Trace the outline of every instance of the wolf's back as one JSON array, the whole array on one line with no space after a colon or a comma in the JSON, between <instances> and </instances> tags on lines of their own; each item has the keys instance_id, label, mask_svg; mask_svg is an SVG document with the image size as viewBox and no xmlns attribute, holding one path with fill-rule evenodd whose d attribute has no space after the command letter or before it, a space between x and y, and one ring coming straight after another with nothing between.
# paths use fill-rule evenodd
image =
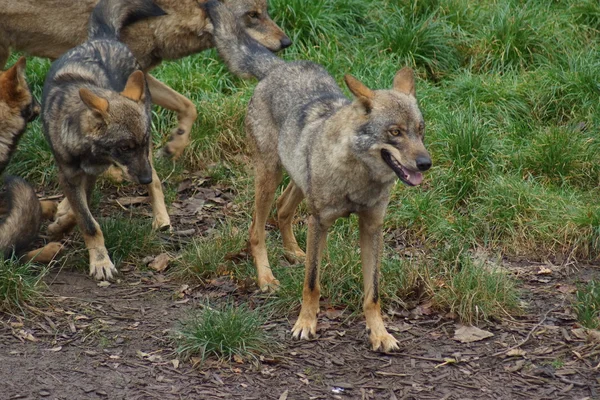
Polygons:
<instances>
[{"instance_id":1,"label":"wolf's back","mask_svg":"<svg viewBox=\"0 0 600 400\"><path fill-rule=\"evenodd\" d=\"M219 54L233 73L243 78L254 77L261 80L274 68L285 63L284 61L276 56L272 52L248 35L237 22L233 14L222 2L215 0L211 0L201 6L205 9L214 28L213 33L213 38Z\"/></svg>"},{"instance_id":2,"label":"wolf's back","mask_svg":"<svg viewBox=\"0 0 600 400\"><path fill-rule=\"evenodd\" d=\"M8 212L5 218L0 224L0 250L5 256L12 252L20 253L30 245L37 237L41 224L41 207L35 192L27 182L20 178L11 176L5 177L5 186L7 193Z\"/></svg>"},{"instance_id":3,"label":"wolf's back","mask_svg":"<svg viewBox=\"0 0 600 400\"><path fill-rule=\"evenodd\" d=\"M153 0L101 0L94 8L90 17L88 32L88 37L90 40L99 39L113 39L118 40L122 28L139 20L151 17L166 15L165 11L155 4Z\"/></svg>"}]
</instances>

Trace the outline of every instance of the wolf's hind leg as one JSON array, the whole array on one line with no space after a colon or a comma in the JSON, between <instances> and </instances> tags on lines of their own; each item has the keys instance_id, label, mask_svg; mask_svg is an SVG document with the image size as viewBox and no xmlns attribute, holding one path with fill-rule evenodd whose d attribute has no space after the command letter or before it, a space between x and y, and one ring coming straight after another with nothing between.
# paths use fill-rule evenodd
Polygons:
<instances>
[{"instance_id":1,"label":"wolf's hind leg","mask_svg":"<svg viewBox=\"0 0 600 400\"><path fill-rule=\"evenodd\" d=\"M58 205L55 215L56 216L54 222L48 226L48 232L49 236L56 240L67 234L76 226L77 222L73 211L70 206L69 200L65 197Z\"/></svg>"},{"instance_id":2,"label":"wolf's hind leg","mask_svg":"<svg viewBox=\"0 0 600 400\"><path fill-rule=\"evenodd\" d=\"M43 247L28 252L23 256L26 261L33 261L41 263L49 263L54 260L63 247L62 243L56 242L50 242Z\"/></svg>"},{"instance_id":3,"label":"wolf's hind leg","mask_svg":"<svg viewBox=\"0 0 600 400\"><path fill-rule=\"evenodd\" d=\"M290 182L289 184L277 201L278 223L280 231L282 236L285 255L290 262L303 261L306 255L303 250L299 247L293 232L292 225L296 209L303 199L304 196L301 190L294 182Z\"/></svg>"},{"instance_id":4,"label":"wolf's hind leg","mask_svg":"<svg viewBox=\"0 0 600 400\"><path fill-rule=\"evenodd\" d=\"M275 192L282 178L282 172L280 166L269 166L262 163L256 165L255 190L255 205L252 223L250 229L250 246L254 261L257 271L259 288L263 291L276 290L279 286L279 282L274 276L269 264L266 243L266 234L265 227L275 195Z\"/></svg>"}]
</instances>

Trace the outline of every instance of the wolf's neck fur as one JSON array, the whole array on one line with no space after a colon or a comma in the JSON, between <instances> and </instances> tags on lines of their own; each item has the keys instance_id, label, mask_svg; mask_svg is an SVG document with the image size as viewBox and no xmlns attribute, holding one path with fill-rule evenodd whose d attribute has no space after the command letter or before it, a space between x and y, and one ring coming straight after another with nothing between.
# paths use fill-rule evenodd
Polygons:
<instances>
[{"instance_id":1,"label":"wolf's neck fur","mask_svg":"<svg viewBox=\"0 0 600 400\"><path fill-rule=\"evenodd\" d=\"M0 120L0 173L2 173L8 164L13 153L17 146L19 140L26 128L26 121L22 118L16 118L12 124L10 119Z\"/></svg>"}]
</instances>

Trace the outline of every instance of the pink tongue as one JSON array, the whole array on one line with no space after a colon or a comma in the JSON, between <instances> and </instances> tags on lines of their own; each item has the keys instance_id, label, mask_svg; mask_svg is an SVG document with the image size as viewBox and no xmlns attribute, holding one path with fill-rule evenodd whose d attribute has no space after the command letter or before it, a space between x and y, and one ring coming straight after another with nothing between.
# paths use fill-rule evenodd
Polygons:
<instances>
[{"instance_id":1,"label":"pink tongue","mask_svg":"<svg viewBox=\"0 0 600 400\"><path fill-rule=\"evenodd\" d=\"M412 184L416 186L420 184L423 180L423 176L421 172L410 172L405 169L403 169L403 171L406 175L407 180Z\"/></svg>"}]
</instances>

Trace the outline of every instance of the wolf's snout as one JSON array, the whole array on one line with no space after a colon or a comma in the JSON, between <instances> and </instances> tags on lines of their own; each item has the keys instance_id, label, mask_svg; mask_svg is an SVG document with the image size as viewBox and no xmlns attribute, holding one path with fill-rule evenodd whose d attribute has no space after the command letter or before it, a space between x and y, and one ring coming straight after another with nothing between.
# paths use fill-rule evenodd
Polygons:
<instances>
[{"instance_id":1,"label":"wolf's snout","mask_svg":"<svg viewBox=\"0 0 600 400\"><path fill-rule=\"evenodd\" d=\"M432 162L429 156L419 156L416 160L416 165L420 172L421 171L426 171L431 168Z\"/></svg>"},{"instance_id":2,"label":"wolf's snout","mask_svg":"<svg viewBox=\"0 0 600 400\"><path fill-rule=\"evenodd\" d=\"M287 48L292 45L292 41L286 36L284 36L280 41L281 49L283 49Z\"/></svg>"},{"instance_id":3,"label":"wolf's snout","mask_svg":"<svg viewBox=\"0 0 600 400\"><path fill-rule=\"evenodd\" d=\"M142 184L146 185L151 183L152 181L152 174L145 174L138 177L139 183Z\"/></svg>"}]
</instances>

